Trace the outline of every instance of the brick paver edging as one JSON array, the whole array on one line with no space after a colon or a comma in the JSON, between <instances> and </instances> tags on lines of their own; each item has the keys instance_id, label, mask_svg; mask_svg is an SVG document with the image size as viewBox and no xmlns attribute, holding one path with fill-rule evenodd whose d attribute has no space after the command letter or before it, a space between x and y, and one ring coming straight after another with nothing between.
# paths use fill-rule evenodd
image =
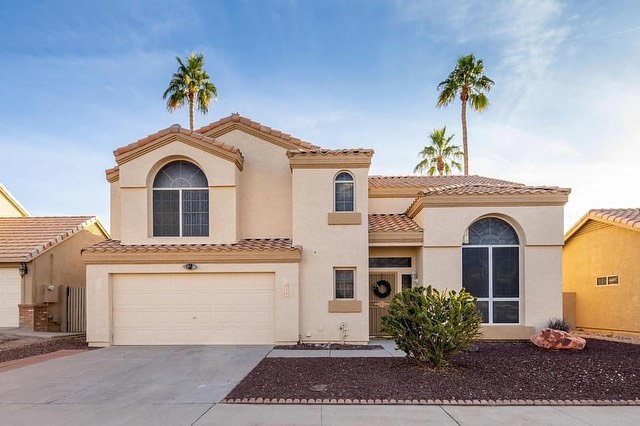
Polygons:
<instances>
[{"instance_id":1,"label":"brick paver edging","mask_svg":"<svg viewBox=\"0 0 640 426\"><path fill-rule=\"evenodd\" d=\"M640 399L630 400L444 400L434 399L424 400L366 399L320 399L248 398L234 398L229 399L223 399L220 403L231 404L272 404L335 405L461 405L484 406L567 406L640 406Z\"/></svg>"}]
</instances>

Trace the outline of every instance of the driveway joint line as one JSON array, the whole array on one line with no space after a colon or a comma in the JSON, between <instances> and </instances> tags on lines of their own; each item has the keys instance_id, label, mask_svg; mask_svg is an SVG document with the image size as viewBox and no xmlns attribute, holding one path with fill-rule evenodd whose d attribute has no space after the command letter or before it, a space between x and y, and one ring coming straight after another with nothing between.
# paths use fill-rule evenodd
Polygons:
<instances>
[{"instance_id":1,"label":"driveway joint line","mask_svg":"<svg viewBox=\"0 0 640 426\"><path fill-rule=\"evenodd\" d=\"M558 411L573 418L586 425L591 425L591 423L589 423L577 417L572 414L562 410L561 407L551 407Z\"/></svg>"},{"instance_id":2,"label":"driveway joint line","mask_svg":"<svg viewBox=\"0 0 640 426\"><path fill-rule=\"evenodd\" d=\"M457 425L461 426L461 423L456 420L452 415L452 414L447 411L444 407L445 406L439 405L440 408L454 421Z\"/></svg>"},{"instance_id":3,"label":"driveway joint line","mask_svg":"<svg viewBox=\"0 0 640 426\"><path fill-rule=\"evenodd\" d=\"M215 407L216 404L214 403L206 410L193 422L192 422L190 426L193 426L204 416L214 407Z\"/></svg>"}]
</instances>

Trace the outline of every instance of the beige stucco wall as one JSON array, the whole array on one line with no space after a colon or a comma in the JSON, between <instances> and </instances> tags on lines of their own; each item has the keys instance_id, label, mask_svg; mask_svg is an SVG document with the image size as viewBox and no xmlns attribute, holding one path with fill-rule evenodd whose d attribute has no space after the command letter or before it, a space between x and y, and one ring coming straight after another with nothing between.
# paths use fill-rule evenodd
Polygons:
<instances>
[{"instance_id":1,"label":"beige stucco wall","mask_svg":"<svg viewBox=\"0 0 640 426\"><path fill-rule=\"evenodd\" d=\"M66 287L84 287L86 282L86 273L85 266L81 259L81 250L106 238L95 224L75 234L43 253L27 264L28 271L23 280L23 303L43 303L45 299L45 287L52 284L56 286L55 291L58 296L58 302L49 304L49 314L52 322L50 329L55 330L59 324L61 331L66 331L66 318L64 318L66 307L65 291Z\"/></svg>"},{"instance_id":2,"label":"beige stucco wall","mask_svg":"<svg viewBox=\"0 0 640 426\"><path fill-rule=\"evenodd\" d=\"M238 130L234 130L215 139L236 147L242 152L244 159L244 168L239 178L242 190L238 193L239 207L239 238L291 238L292 233L291 220L292 209L291 186L291 172L285 148Z\"/></svg>"},{"instance_id":3,"label":"beige stucco wall","mask_svg":"<svg viewBox=\"0 0 640 426\"><path fill-rule=\"evenodd\" d=\"M121 240L121 200L120 202L121 195L120 184L118 180L114 182L110 183L110 229L109 229L111 237L115 240Z\"/></svg>"},{"instance_id":4,"label":"beige stucco wall","mask_svg":"<svg viewBox=\"0 0 640 426\"><path fill-rule=\"evenodd\" d=\"M373 197L369 199L369 213L374 214L397 214L404 213L412 203L415 198L377 198Z\"/></svg>"},{"instance_id":5,"label":"beige stucco wall","mask_svg":"<svg viewBox=\"0 0 640 426\"><path fill-rule=\"evenodd\" d=\"M342 169L293 169L293 244L303 246L302 260L300 266L300 332L303 341L341 341L341 322L345 323L348 331L347 342L367 342L369 337L368 310L368 207L367 199L368 169L364 168L347 169L355 178L355 210L361 214L362 221L360 225L328 225L328 214L333 211L333 186L334 176ZM328 302L334 299L334 267L346 267L355 268L355 299L361 301L362 313L328 313Z\"/></svg>"},{"instance_id":6,"label":"beige stucco wall","mask_svg":"<svg viewBox=\"0 0 640 426\"><path fill-rule=\"evenodd\" d=\"M0 217L21 217L23 216L19 210L11 203L0 193Z\"/></svg>"},{"instance_id":7,"label":"beige stucco wall","mask_svg":"<svg viewBox=\"0 0 640 426\"><path fill-rule=\"evenodd\" d=\"M424 209L420 214L425 226L425 242L421 261L422 269L419 273L421 284L433 286L440 289L460 289L462 284L462 241L465 230L479 218L487 216L499 217L511 224L519 235L521 246L521 325L541 328L550 317L562 316L562 255L563 233L563 208L558 206L512 207L453 207ZM501 327L501 324L490 327Z\"/></svg>"},{"instance_id":8,"label":"beige stucco wall","mask_svg":"<svg viewBox=\"0 0 640 426\"><path fill-rule=\"evenodd\" d=\"M123 244L154 244L225 243L232 243L237 241L236 205L238 171L234 163L179 141L174 141L126 163L120 166L119 189L112 190L112 229L118 229L112 232L114 238L120 238ZM157 171L166 164L176 160L192 161L202 169L208 180L210 201L209 206L210 222L209 237L152 237L152 185Z\"/></svg>"},{"instance_id":9,"label":"beige stucco wall","mask_svg":"<svg viewBox=\"0 0 640 426\"><path fill-rule=\"evenodd\" d=\"M112 325L112 299L111 278L113 274L157 274L162 273L181 274L226 273L266 272L275 273L275 328L276 344L294 343L298 341L299 296L298 273L298 263L264 264L207 264L199 263L197 271L186 271L181 264L145 264L101 265L87 265L87 340L91 346L108 346L112 343L111 339Z\"/></svg>"},{"instance_id":10,"label":"beige stucco wall","mask_svg":"<svg viewBox=\"0 0 640 426\"><path fill-rule=\"evenodd\" d=\"M605 228L574 236L567 241L563 251L564 280L563 291L576 293L576 327L585 328L640 333L640 260L640 232L615 226ZM596 277L616 275L619 277L619 285L596 286Z\"/></svg>"}]
</instances>

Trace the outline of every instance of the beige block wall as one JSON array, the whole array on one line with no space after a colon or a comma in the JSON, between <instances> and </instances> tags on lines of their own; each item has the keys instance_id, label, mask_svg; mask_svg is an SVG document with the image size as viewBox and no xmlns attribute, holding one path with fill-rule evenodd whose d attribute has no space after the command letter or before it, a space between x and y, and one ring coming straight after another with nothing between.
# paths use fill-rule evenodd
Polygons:
<instances>
[{"instance_id":1,"label":"beige block wall","mask_svg":"<svg viewBox=\"0 0 640 426\"><path fill-rule=\"evenodd\" d=\"M240 185L242 189L238 194L239 208L239 238L291 238L292 232L292 195L291 172L285 148L276 145L238 130L234 130L215 139L236 147L242 152L244 159L244 167L240 177Z\"/></svg>"},{"instance_id":2,"label":"beige block wall","mask_svg":"<svg viewBox=\"0 0 640 426\"><path fill-rule=\"evenodd\" d=\"M420 214L425 225L425 242L421 260L422 270L417 273L425 278L420 280L422 285L432 285L436 288L459 290L462 285L462 241L465 230L480 217L491 216L502 218L512 225L518 234L521 242L521 325L541 328L549 318L562 315L562 280L563 208L555 206L545 207L535 207L469 207L424 209ZM492 327L502 327L500 324Z\"/></svg>"},{"instance_id":3,"label":"beige block wall","mask_svg":"<svg viewBox=\"0 0 640 426\"><path fill-rule=\"evenodd\" d=\"M64 292L67 287L85 287L86 279L86 271L85 266L81 259L81 249L102 241L106 238L95 224L77 233L43 253L27 264L28 272L24 278L24 303L43 303L45 299L45 287L52 284L56 286L55 291L58 296L58 302L49 304L49 316L53 315L52 320L60 325L61 331L66 331L66 320L65 316L66 308L66 296ZM56 328L56 324L51 324L51 329Z\"/></svg>"},{"instance_id":4,"label":"beige block wall","mask_svg":"<svg viewBox=\"0 0 640 426\"><path fill-rule=\"evenodd\" d=\"M373 198L369 198L369 213L374 214L400 214L405 212L416 198Z\"/></svg>"},{"instance_id":5,"label":"beige block wall","mask_svg":"<svg viewBox=\"0 0 640 426\"><path fill-rule=\"evenodd\" d=\"M275 330L276 344L290 344L298 341L299 305L299 268L297 263L270 264L198 264L197 272L186 271L181 264L143 264L87 265L87 340L90 346L111 346L112 324L112 299L111 278L113 274L157 274L161 273L182 274L186 276L190 274L215 273L235 273L264 272L275 273ZM288 285L288 295L285 291L285 285Z\"/></svg>"},{"instance_id":6,"label":"beige block wall","mask_svg":"<svg viewBox=\"0 0 640 426\"><path fill-rule=\"evenodd\" d=\"M567 242L563 251L564 282L563 291L576 293L576 327L636 333L640 332L640 264L640 232L612 226L572 237ZM596 286L596 277L615 275L619 276L619 285Z\"/></svg>"},{"instance_id":7,"label":"beige block wall","mask_svg":"<svg viewBox=\"0 0 640 426\"><path fill-rule=\"evenodd\" d=\"M352 343L365 342L369 339L368 308L368 205L367 201L368 169L358 168L348 170L355 178L355 210L361 214L362 221L361 225L328 225L328 214L333 211L333 183L335 175L342 170L334 169L293 169L293 243L303 247L302 260L300 266L300 310L301 314L300 331L303 341L341 341L340 327L342 322L346 324L348 332L346 341ZM355 298L361 301L362 313L328 313L328 302L334 299L334 267L356 267L355 282Z\"/></svg>"},{"instance_id":8,"label":"beige block wall","mask_svg":"<svg viewBox=\"0 0 640 426\"><path fill-rule=\"evenodd\" d=\"M210 243L217 244L237 242L237 205L236 198L238 189L237 182L239 172L235 164L211 154L178 141L176 141L159 148L120 166L120 179L115 190L112 185L112 217L111 221L113 238L119 238L123 244L171 244ZM166 164L175 160L186 160L195 162L203 171L208 179L210 201L209 205L210 223L209 237L152 237L152 185L157 171Z\"/></svg>"}]
</instances>

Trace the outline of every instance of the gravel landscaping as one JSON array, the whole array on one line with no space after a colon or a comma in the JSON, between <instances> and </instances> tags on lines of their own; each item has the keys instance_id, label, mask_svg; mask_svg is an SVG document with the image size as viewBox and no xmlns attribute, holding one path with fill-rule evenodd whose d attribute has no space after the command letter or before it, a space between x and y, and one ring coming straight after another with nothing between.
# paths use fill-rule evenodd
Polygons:
<instances>
[{"instance_id":1,"label":"gravel landscaping","mask_svg":"<svg viewBox=\"0 0 640 426\"><path fill-rule=\"evenodd\" d=\"M384 348L380 345L351 345L347 344L327 343L319 343L315 344L309 343L302 343L304 344L286 345L278 345L274 347L274 349L293 350L379 350Z\"/></svg>"},{"instance_id":2,"label":"gravel landscaping","mask_svg":"<svg viewBox=\"0 0 640 426\"><path fill-rule=\"evenodd\" d=\"M528 342L477 343L477 351L461 353L455 356L451 368L443 371L425 370L402 358L266 358L227 396L227 400L239 398L299 399L422 400L629 400L640 401L640 345L590 339L583 351L551 351L538 348Z\"/></svg>"},{"instance_id":3,"label":"gravel landscaping","mask_svg":"<svg viewBox=\"0 0 640 426\"><path fill-rule=\"evenodd\" d=\"M85 336L83 335L61 337L47 338L28 337L11 335L0 335L0 363L29 357L37 355L40 355L65 349L88 349Z\"/></svg>"}]
</instances>

